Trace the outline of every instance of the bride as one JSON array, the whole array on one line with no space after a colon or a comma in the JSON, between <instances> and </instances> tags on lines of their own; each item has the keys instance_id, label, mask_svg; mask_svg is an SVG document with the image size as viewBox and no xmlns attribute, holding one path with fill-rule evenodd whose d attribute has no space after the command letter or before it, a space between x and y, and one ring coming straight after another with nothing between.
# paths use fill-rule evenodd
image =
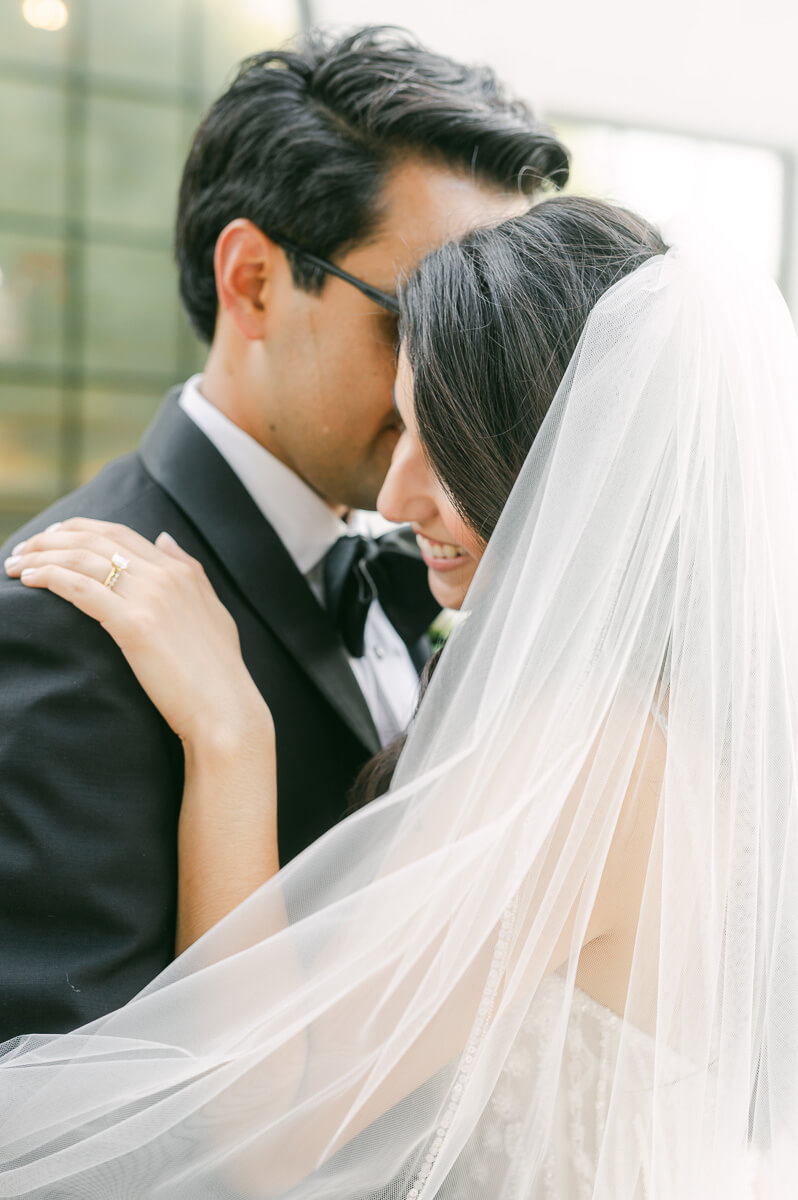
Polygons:
<instances>
[{"instance_id":1,"label":"bride","mask_svg":"<svg viewBox=\"0 0 798 1200\"><path fill-rule=\"evenodd\" d=\"M370 767L350 816L280 872L275 844L275 729L240 657L235 627L197 566L164 533L153 545L125 528L77 519L29 540L13 570L28 588L48 588L102 623L185 746L186 783L179 835L179 958L126 1007L70 1035L20 1038L0 1058L0 1196L452 1200L778 1200L793 1194L798 1157L798 564L798 348L788 313L774 285L736 264L665 246L654 229L625 211L584 199L558 198L432 254L403 289L396 403L405 427L379 502L386 516L413 522L439 600L464 612L437 665L405 742ZM107 588L109 559L127 563Z\"/></svg>"}]
</instances>

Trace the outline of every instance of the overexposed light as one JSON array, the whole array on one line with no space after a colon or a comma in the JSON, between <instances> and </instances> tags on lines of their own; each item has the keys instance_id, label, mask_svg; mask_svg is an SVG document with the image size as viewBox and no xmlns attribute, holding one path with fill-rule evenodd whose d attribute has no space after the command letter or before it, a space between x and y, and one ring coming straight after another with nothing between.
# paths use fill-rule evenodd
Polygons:
<instances>
[{"instance_id":1,"label":"overexposed light","mask_svg":"<svg viewBox=\"0 0 798 1200\"><path fill-rule=\"evenodd\" d=\"M625 205L667 230L672 221L683 227L691 216L700 228L711 230L715 241L778 277L783 251L784 225L784 163L779 153L766 147L630 127L621 128L587 120L558 122L558 131L573 152L573 169L570 190L600 196Z\"/></svg>"},{"instance_id":2,"label":"overexposed light","mask_svg":"<svg viewBox=\"0 0 798 1200\"><path fill-rule=\"evenodd\" d=\"M67 24L69 17L67 5L61 0L24 0L22 8L22 14L26 22L34 28L46 31L54 32L60 30Z\"/></svg>"},{"instance_id":3,"label":"overexposed light","mask_svg":"<svg viewBox=\"0 0 798 1200\"><path fill-rule=\"evenodd\" d=\"M264 21L272 21L277 10L284 6L276 5L273 0L240 0L240 7L244 16L250 20L255 22Z\"/></svg>"}]
</instances>

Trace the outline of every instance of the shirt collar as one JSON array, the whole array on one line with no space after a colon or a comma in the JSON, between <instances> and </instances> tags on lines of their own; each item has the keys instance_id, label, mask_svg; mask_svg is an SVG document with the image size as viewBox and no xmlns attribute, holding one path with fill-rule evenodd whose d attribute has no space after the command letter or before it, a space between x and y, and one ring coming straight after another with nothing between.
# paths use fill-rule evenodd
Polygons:
<instances>
[{"instance_id":1,"label":"shirt collar","mask_svg":"<svg viewBox=\"0 0 798 1200\"><path fill-rule=\"evenodd\" d=\"M311 488L290 469L216 408L201 394L202 375L194 375L185 385L179 401L181 407L213 444L235 473L287 549L302 574L306 575L316 566L335 542L352 531Z\"/></svg>"}]
</instances>

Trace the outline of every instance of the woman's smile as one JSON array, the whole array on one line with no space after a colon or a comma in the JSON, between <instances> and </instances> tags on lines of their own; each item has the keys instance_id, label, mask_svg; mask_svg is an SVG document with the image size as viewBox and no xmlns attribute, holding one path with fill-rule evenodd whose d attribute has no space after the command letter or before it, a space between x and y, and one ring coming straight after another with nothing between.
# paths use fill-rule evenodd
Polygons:
<instances>
[{"instance_id":1,"label":"woman's smile","mask_svg":"<svg viewBox=\"0 0 798 1200\"><path fill-rule=\"evenodd\" d=\"M414 529L423 560L429 569L437 571L452 571L472 561L472 556L459 544L439 541L426 536Z\"/></svg>"}]
</instances>

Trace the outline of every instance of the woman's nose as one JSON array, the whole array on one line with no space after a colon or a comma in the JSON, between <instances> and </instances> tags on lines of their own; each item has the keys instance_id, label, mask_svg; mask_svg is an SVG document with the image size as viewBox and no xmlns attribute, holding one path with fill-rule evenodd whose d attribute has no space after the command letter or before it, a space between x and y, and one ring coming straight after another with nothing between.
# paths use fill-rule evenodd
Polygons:
<instances>
[{"instance_id":1,"label":"woman's nose","mask_svg":"<svg viewBox=\"0 0 798 1200\"><path fill-rule=\"evenodd\" d=\"M436 514L437 507L431 485L432 481L431 472L420 450L406 444L406 433L396 445L390 467L377 500L377 508L385 519L395 523L420 523L428 521Z\"/></svg>"}]
</instances>

